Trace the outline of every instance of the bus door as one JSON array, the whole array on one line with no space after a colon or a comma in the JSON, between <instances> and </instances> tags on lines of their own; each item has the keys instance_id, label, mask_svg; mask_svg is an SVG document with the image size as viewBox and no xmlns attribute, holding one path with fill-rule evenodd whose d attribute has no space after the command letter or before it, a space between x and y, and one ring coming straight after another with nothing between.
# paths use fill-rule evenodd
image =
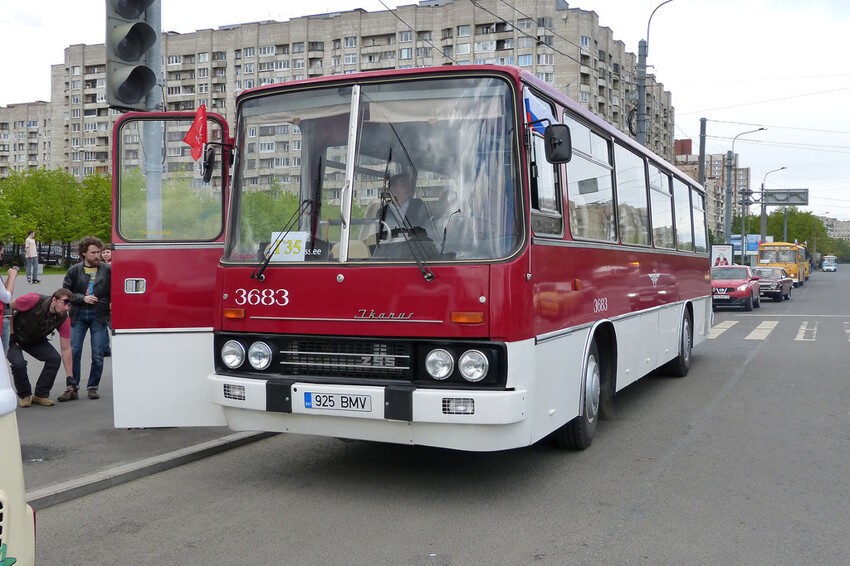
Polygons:
<instances>
[{"instance_id":1,"label":"bus door","mask_svg":"<svg viewBox=\"0 0 850 566\"><path fill-rule=\"evenodd\" d=\"M112 338L115 427L200 426L226 425L220 406L211 403L205 381L213 369L213 311L216 269L223 252L227 195L227 162L231 145L226 121L220 115L200 113L127 113L116 122L113 133L113 187ZM206 180L201 167L206 161L212 177ZM219 165L211 164L214 156Z\"/></svg>"}]
</instances>

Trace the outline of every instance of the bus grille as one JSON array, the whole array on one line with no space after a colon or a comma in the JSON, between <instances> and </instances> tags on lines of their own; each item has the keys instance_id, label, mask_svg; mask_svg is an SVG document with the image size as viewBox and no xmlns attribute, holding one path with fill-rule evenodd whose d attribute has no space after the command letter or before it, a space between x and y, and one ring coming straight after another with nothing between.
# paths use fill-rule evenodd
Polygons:
<instances>
[{"instance_id":1,"label":"bus grille","mask_svg":"<svg viewBox=\"0 0 850 566\"><path fill-rule=\"evenodd\" d=\"M410 344L358 341L291 340L284 343L281 348L281 374L289 376L301 375L312 376L376 378L406 380L412 379Z\"/></svg>"}]
</instances>

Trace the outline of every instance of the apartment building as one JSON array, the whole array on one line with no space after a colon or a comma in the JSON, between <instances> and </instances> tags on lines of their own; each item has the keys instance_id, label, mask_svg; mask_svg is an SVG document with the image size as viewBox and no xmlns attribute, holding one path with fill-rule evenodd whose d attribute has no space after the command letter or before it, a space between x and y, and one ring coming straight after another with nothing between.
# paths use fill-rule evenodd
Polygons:
<instances>
[{"instance_id":1,"label":"apartment building","mask_svg":"<svg viewBox=\"0 0 850 566\"><path fill-rule=\"evenodd\" d=\"M282 22L268 21L223 26L184 34L165 31L162 37L162 93L167 110L195 110L201 103L232 120L235 116L235 97L245 89L312 77L361 71L439 65L490 64L514 65L527 69L624 131L634 131L636 118L636 55L627 51L609 27L600 27L597 13L569 7L563 0L518 0L510 4L496 0L427 0L388 11L370 12L361 9L301 17ZM76 176L109 172L111 128L118 112L107 107L104 45L73 45L65 49L65 61L52 67L52 119L50 167L62 167ZM648 145L656 152L672 162L674 113L670 93L649 77L647 89Z\"/></svg>"},{"instance_id":2,"label":"apartment building","mask_svg":"<svg viewBox=\"0 0 850 566\"><path fill-rule=\"evenodd\" d=\"M706 200L707 227L716 236L722 236L725 232L726 190L727 184L727 153L705 155L704 167ZM732 182L732 215L742 215L739 193L750 188L751 172L750 167L739 167L737 152L733 155L732 164L733 173ZM677 154L675 158L675 165L694 179L699 181L699 156L692 154L692 145L691 140L675 140Z\"/></svg>"},{"instance_id":3,"label":"apartment building","mask_svg":"<svg viewBox=\"0 0 850 566\"><path fill-rule=\"evenodd\" d=\"M12 172L31 168L50 167L52 121L51 116L51 104L43 101L12 104L0 109L0 177L8 176Z\"/></svg>"}]
</instances>

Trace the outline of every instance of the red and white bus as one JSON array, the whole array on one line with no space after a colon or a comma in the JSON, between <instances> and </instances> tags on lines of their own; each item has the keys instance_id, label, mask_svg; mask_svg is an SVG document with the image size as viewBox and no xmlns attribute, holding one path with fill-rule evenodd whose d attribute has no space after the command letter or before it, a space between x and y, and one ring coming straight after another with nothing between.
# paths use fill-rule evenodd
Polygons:
<instances>
[{"instance_id":1,"label":"red and white bus","mask_svg":"<svg viewBox=\"0 0 850 566\"><path fill-rule=\"evenodd\" d=\"M583 449L591 443L600 417L611 416L614 393L661 367L680 377L688 372L692 348L706 338L712 319L704 190L675 168L532 75L511 66L458 66L384 71L323 77L253 89L238 95L234 135L221 115L207 114L208 140L200 168L184 139L196 115L188 112L127 114L117 121L114 132L113 365L116 427L228 425L233 429L277 431L484 451L526 446L552 434L561 446ZM391 202L390 179L404 178L428 216L413 227Z\"/></svg>"}]
</instances>

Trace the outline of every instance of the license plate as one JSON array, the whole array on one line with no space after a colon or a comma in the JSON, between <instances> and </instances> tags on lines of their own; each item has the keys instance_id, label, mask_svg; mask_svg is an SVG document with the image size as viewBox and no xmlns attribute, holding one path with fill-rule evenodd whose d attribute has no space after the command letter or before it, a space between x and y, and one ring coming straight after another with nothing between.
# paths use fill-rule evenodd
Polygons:
<instances>
[{"instance_id":1,"label":"license plate","mask_svg":"<svg viewBox=\"0 0 850 566\"><path fill-rule=\"evenodd\" d=\"M715 299L728 300L730 297L730 295L726 294L716 294L712 297Z\"/></svg>"},{"instance_id":2,"label":"license plate","mask_svg":"<svg viewBox=\"0 0 850 566\"><path fill-rule=\"evenodd\" d=\"M304 392L304 408L315 410L338 410L372 412L371 395L328 393L324 393Z\"/></svg>"}]
</instances>

